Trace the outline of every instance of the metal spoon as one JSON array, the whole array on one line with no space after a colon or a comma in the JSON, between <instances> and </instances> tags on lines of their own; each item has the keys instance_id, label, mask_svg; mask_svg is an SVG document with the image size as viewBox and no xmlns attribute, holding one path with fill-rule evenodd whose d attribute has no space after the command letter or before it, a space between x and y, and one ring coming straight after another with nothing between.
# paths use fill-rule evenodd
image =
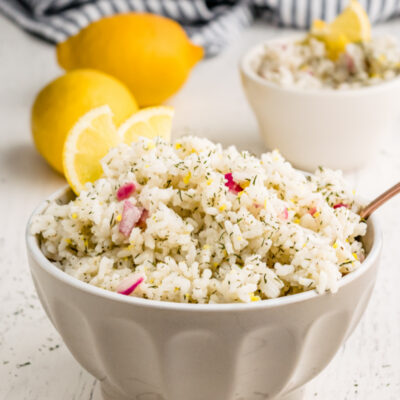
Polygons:
<instances>
[{"instance_id":1,"label":"metal spoon","mask_svg":"<svg viewBox=\"0 0 400 400\"><path fill-rule=\"evenodd\" d=\"M372 201L365 207L360 211L360 216L362 219L366 219L379 207L391 198L397 194L400 193L400 182L390 188Z\"/></svg>"}]
</instances>

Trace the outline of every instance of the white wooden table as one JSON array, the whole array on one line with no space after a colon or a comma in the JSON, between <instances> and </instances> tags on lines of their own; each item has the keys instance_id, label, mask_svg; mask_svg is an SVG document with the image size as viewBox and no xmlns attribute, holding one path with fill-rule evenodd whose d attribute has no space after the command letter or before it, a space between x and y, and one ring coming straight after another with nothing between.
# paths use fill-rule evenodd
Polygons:
<instances>
[{"instance_id":1,"label":"white wooden table","mask_svg":"<svg viewBox=\"0 0 400 400\"><path fill-rule=\"evenodd\" d=\"M30 107L35 95L43 85L61 73L56 64L54 48L27 35L0 16L0 299L0 400L100 400L101 396L95 379L82 369L71 356L57 333L50 323L40 305L30 278L24 244L24 232L27 219L36 204L64 183L64 179L49 168L35 151L30 136L29 117ZM384 233L384 246L381 270L374 293L366 313L357 329L326 370L308 386L306 399L341 400L345 399L376 400L400 400L400 196L386 205L379 213ZM221 56L204 62L196 68L185 87L170 102L176 109L174 135L193 134L202 135L226 145L233 144L259 153L264 147L258 135L255 121L241 91L237 68L238 59L247 47L279 32L272 28L256 26L249 30ZM388 139L376 158L365 169L348 175L357 190L363 196L372 197L400 179L400 123L399 130ZM378 27L377 31L388 31L400 36L400 19Z\"/></svg>"}]
</instances>

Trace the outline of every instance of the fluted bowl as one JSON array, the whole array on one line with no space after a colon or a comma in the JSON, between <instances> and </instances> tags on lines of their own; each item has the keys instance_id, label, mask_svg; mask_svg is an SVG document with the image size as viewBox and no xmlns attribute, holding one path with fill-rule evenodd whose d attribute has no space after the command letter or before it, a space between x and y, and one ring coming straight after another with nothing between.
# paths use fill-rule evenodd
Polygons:
<instances>
[{"instance_id":1,"label":"fluted bowl","mask_svg":"<svg viewBox=\"0 0 400 400\"><path fill-rule=\"evenodd\" d=\"M357 325L367 305L374 285L381 248L381 234L373 216L368 221L368 232L364 239L367 256L359 269L341 279L338 292L319 295L314 291L248 304L183 304L148 300L109 292L78 280L61 271L42 254L38 238L30 233L28 224L26 236L29 262L34 283L44 309L76 360L101 382L105 400L297 400L301 399L304 385L322 371ZM47 199L65 202L72 196L69 189L64 188ZM32 215L42 212L47 204L45 200Z\"/></svg>"}]
</instances>

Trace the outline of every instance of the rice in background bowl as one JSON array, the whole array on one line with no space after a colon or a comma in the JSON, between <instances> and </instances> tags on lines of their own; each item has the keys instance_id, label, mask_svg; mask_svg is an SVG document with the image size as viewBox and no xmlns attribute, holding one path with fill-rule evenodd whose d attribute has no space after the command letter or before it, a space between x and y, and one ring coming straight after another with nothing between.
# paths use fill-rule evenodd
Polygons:
<instances>
[{"instance_id":1,"label":"rice in background bowl","mask_svg":"<svg viewBox=\"0 0 400 400\"><path fill-rule=\"evenodd\" d=\"M314 89L336 89L340 90L353 89L376 85L397 78L400 73L400 47L395 37L388 35L384 35L365 42L347 44L344 52L332 58L329 54L323 42L311 36L305 36L297 41L275 42L266 43L263 50L258 59L254 61L254 68L260 77L270 82L286 88L294 88L307 90Z\"/></svg>"},{"instance_id":2,"label":"rice in background bowl","mask_svg":"<svg viewBox=\"0 0 400 400\"><path fill-rule=\"evenodd\" d=\"M205 139L186 137L171 145L158 139L154 142L143 138L132 146L122 145L110 151L103 161L104 177L65 205L52 200L43 213L32 218L31 232L39 237L42 253L62 270L78 279L101 288L127 294L126 289L139 282L130 295L149 299L191 303L219 303L259 301L316 289L319 293L336 291L341 277L357 269L364 257L364 250L358 238L366 233L366 225L357 214L360 206L340 173L321 168L312 176L307 176L291 167L277 151L265 154L259 159L246 152L238 152L233 146L225 150ZM119 191L128 186L135 189L121 197ZM136 220L130 227L128 220L136 211Z\"/></svg>"}]
</instances>

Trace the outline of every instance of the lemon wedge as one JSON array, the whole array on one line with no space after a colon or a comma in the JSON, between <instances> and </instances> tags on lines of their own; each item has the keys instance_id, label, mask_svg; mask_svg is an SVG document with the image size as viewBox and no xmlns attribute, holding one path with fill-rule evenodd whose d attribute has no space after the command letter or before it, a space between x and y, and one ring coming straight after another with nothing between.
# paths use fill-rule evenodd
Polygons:
<instances>
[{"instance_id":1,"label":"lemon wedge","mask_svg":"<svg viewBox=\"0 0 400 400\"><path fill-rule=\"evenodd\" d=\"M327 48L328 56L332 59L336 59L341 53L345 51L346 45L350 43L369 41L371 37L371 25L367 14L361 5L357 0L351 0L350 4L344 10L341 14L337 16L335 20L330 24L320 20L314 20L311 29L311 35L324 42Z\"/></svg>"},{"instance_id":2,"label":"lemon wedge","mask_svg":"<svg viewBox=\"0 0 400 400\"><path fill-rule=\"evenodd\" d=\"M73 191L78 195L81 191L85 189L85 183L89 182L93 182L100 178L103 172L100 161L108 152L111 148L117 145L120 141L116 128L113 122L113 114L108 104L94 109L83 115L68 133L64 144L63 155L63 165L65 176Z\"/></svg>"},{"instance_id":3,"label":"lemon wedge","mask_svg":"<svg viewBox=\"0 0 400 400\"><path fill-rule=\"evenodd\" d=\"M171 138L172 119L174 114L174 108L167 106L158 106L154 107L150 107L142 109L135 113L120 126L118 130L118 135L121 141L127 144L130 144L135 141L141 136L152 139L158 136L169 142Z\"/></svg>"},{"instance_id":4,"label":"lemon wedge","mask_svg":"<svg viewBox=\"0 0 400 400\"><path fill-rule=\"evenodd\" d=\"M352 0L349 5L330 25L332 31L340 34L344 34L350 42L370 41L371 37L371 25L367 14L360 3L356 0Z\"/></svg>"},{"instance_id":5,"label":"lemon wedge","mask_svg":"<svg viewBox=\"0 0 400 400\"><path fill-rule=\"evenodd\" d=\"M108 104L100 107L93 109L82 116L69 132L66 138L63 151L63 167L66 178L72 189L77 195L84 189L87 182L94 182L102 176L101 160L109 151L113 147L122 142L129 144L142 136L152 139L158 136L170 142L172 121L174 111L172 107L165 106L151 107L140 110L130 117L117 129L113 121L113 114Z\"/></svg>"}]
</instances>

